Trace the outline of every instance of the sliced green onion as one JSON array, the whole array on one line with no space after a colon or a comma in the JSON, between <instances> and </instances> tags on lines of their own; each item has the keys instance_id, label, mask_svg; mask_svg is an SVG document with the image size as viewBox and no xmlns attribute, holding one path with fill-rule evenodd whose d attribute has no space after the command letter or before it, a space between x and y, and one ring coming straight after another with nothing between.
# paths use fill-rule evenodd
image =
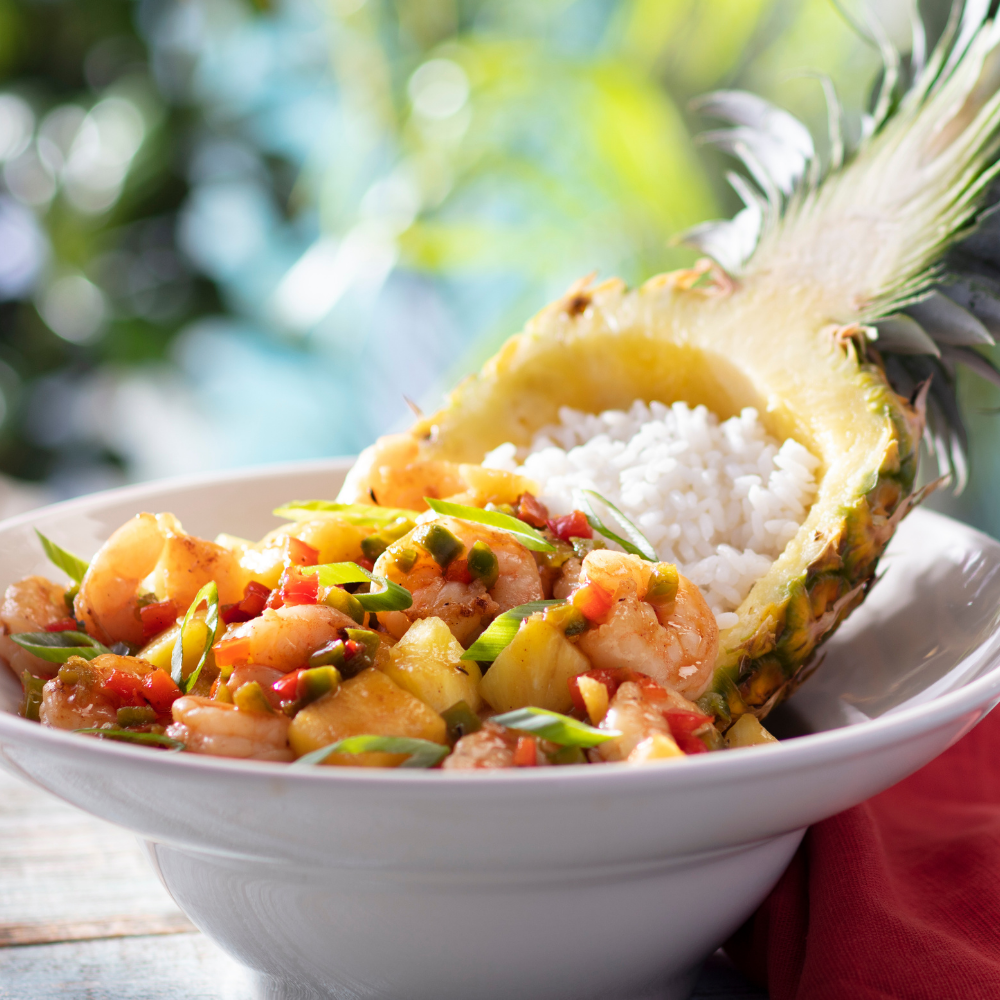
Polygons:
<instances>
[{"instance_id":1,"label":"sliced green onion","mask_svg":"<svg viewBox=\"0 0 1000 1000\"><path fill-rule=\"evenodd\" d=\"M24 695L20 709L20 713L26 720L39 722L40 718L40 707L42 703L45 682L44 678L36 677L25 669L20 676Z\"/></svg>"},{"instance_id":2,"label":"sliced green onion","mask_svg":"<svg viewBox=\"0 0 1000 1000\"><path fill-rule=\"evenodd\" d=\"M518 606L500 614L469 648L460 659L488 662L494 661L513 639L524 620L534 614L547 608L567 603L563 598L558 600L542 600L531 602Z\"/></svg>"},{"instance_id":3,"label":"sliced green onion","mask_svg":"<svg viewBox=\"0 0 1000 1000\"><path fill-rule=\"evenodd\" d=\"M541 533L523 521L498 511L491 511L471 506L428 498L424 498L430 508L439 514L486 525L513 534L522 545L530 550L542 552L553 552L556 548L544 538Z\"/></svg>"},{"instance_id":4,"label":"sliced green onion","mask_svg":"<svg viewBox=\"0 0 1000 1000\"><path fill-rule=\"evenodd\" d=\"M385 589L374 593L353 595L364 610L372 612L404 610L412 606L412 596L407 589L383 577L377 577L353 562L340 562L300 568L303 573L317 572L320 585L324 587L332 587L340 584L369 582L383 585Z\"/></svg>"},{"instance_id":5,"label":"sliced green onion","mask_svg":"<svg viewBox=\"0 0 1000 1000\"><path fill-rule=\"evenodd\" d=\"M449 747L422 739L363 734L349 737L298 758L290 767L304 767L321 764L333 753L359 754L369 752L379 752L409 754L408 759L401 764L401 768L430 768L440 762L449 752Z\"/></svg>"},{"instance_id":6,"label":"sliced green onion","mask_svg":"<svg viewBox=\"0 0 1000 1000\"><path fill-rule=\"evenodd\" d=\"M134 732L129 730L109 728L92 727L76 729L72 732L84 734L92 734L102 738L145 745L162 747L171 752L178 752L185 750L185 743L161 734L144 732Z\"/></svg>"},{"instance_id":7,"label":"sliced green onion","mask_svg":"<svg viewBox=\"0 0 1000 1000\"><path fill-rule=\"evenodd\" d=\"M219 622L219 599L217 583L209 580L196 595L185 615L171 654L171 677L184 693L189 693L197 681L208 654L214 642ZM204 621L206 629L205 644L195 669L185 678L183 677L184 639L186 630L195 612L204 601L207 609Z\"/></svg>"},{"instance_id":8,"label":"sliced green onion","mask_svg":"<svg viewBox=\"0 0 1000 1000\"><path fill-rule=\"evenodd\" d=\"M15 643L34 655L49 662L64 663L72 656L80 656L89 660L112 651L85 633L74 631L19 633L9 635Z\"/></svg>"},{"instance_id":9,"label":"sliced green onion","mask_svg":"<svg viewBox=\"0 0 1000 1000\"><path fill-rule=\"evenodd\" d=\"M46 555L52 563L62 570L79 585L89 566L87 562L83 560L57 545L39 531L35 529Z\"/></svg>"},{"instance_id":10,"label":"sliced green onion","mask_svg":"<svg viewBox=\"0 0 1000 1000\"><path fill-rule=\"evenodd\" d=\"M587 519L593 529L619 545L627 552L654 563L659 562L658 556L650 543L634 524L612 503L595 491L591 490L581 490L586 505L590 513ZM592 499L598 501L611 511L616 521L627 537L621 537L606 526L594 509Z\"/></svg>"},{"instance_id":11,"label":"sliced green onion","mask_svg":"<svg viewBox=\"0 0 1000 1000\"><path fill-rule=\"evenodd\" d=\"M622 735L618 730L601 730L568 716L535 707L526 707L492 717L490 721L508 728L528 732L562 746L587 748L592 747Z\"/></svg>"},{"instance_id":12,"label":"sliced green onion","mask_svg":"<svg viewBox=\"0 0 1000 1000\"><path fill-rule=\"evenodd\" d=\"M292 501L273 510L274 515L291 520L305 520L317 513L333 513L349 523L361 526L384 527L402 518L414 521L420 515L416 511L365 504L350 504L319 500L308 500L304 501Z\"/></svg>"}]
</instances>

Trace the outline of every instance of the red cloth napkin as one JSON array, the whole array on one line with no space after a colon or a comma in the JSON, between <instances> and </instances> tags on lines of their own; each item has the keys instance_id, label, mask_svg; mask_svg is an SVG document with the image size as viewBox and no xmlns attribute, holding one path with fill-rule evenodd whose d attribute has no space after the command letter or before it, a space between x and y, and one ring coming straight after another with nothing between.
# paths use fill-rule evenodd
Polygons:
<instances>
[{"instance_id":1,"label":"red cloth napkin","mask_svg":"<svg viewBox=\"0 0 1000 1000\"><path fill-rule=\"evenodd\" d=\"M917 773L861 805L811 827L783 877L755 914L727 943L726 952L745 975L768 989L772 1000L1000 1000L1000 708L949 750Z\"/></svg>"}]
</instances>

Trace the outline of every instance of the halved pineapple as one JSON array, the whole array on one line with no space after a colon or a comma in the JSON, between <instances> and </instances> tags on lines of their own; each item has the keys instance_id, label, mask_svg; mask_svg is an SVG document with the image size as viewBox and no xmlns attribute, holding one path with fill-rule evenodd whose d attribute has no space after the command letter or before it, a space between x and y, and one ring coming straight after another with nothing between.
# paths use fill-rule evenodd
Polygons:
<instances>
[{"instance_id":1,"label":"halved pineapple","mask_svg":"<svg viewBox=\"0 0 1000 1000\"><path fill-rule=\"evenodd\" d=\"M996 381L997 372L973 347L993 340L975 312L994 322L1000 311L986 293L1000 286L981 261L969 265L977 243L963 245L964 273L945 276L938 264L951 243L969 233L987 204L987 184L998 167L995 140L1000 122L1000 29L970 11L951 24L926 68L918 67L910 90L899 96L896 63L890 60L866 137L842 167L836 139L825 179L807 130L787 114L748 94L720 93L703 101L703 110L738 125L713 139L744 158L760 189L733 178L748 207L735 221L700 227L689 239L721 262L658 276L632 292L615 279L591 288L584 282L541 312L486 365L452 393L445 408L412 427L408 462L476 463L503 441L526 447L540 427L557 422L561 405L588 412L627 407L635 400L704 404L723 420L752 405L774 438L795 438L820 460L818 497L795 537L738 609L739 623L722 633L710 707L726 722L748 712L762 718L790 689L819 644L865 596L881 553L902 516L920 497L914 486L926 405L938 458L961 479L961 427L955 423L954 364L963 363ZM358 500L363 485L355 474L343 497ZM358 465L372 467L371 452Z\"/></svg>"}]
</instances>

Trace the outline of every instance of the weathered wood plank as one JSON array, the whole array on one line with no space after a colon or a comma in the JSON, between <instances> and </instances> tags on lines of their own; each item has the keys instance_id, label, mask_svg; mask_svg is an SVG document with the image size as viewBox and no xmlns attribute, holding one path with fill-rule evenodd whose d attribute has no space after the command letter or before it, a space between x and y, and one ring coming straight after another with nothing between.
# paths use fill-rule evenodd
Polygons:
<instances>
[{"instance_id":1,"label":"weathered wood plank","mask_svg":"<svg viewBox=\"0 0 1000 1000\"><path fill-rule=\"evenodd\" d=\"M135 917L178 918L180 912L152 870L136 838L128 832L91 817L44 792L0 771L0 925L86 921Z\"/></svg>"},{"instance_id":2,"label":"weathered wood plank","mask_svg":"<svg viewBox=\"0 0 1000 1000\"><path fill-rule=\"evenodd\" d=\"M182 934L166 937L138 937L4 949L0 953L0 999L5 1000L185 1000L250 1000L252 988L247 972L199 934Z\"/></svg>"},{"instance_id":3,"label":"weathered wood plank","mask_svg":"<svg viewBox=\"0 0 1000 1000\"><path fill-rule=\"evenodd\" d=\"M124 917L92 920L15 923L0 923L0 948L39 944L125 937L160 935L195 932L197 928L182 914L164 916L150 915L135 915Z\"/></svg>"}]
</instances>

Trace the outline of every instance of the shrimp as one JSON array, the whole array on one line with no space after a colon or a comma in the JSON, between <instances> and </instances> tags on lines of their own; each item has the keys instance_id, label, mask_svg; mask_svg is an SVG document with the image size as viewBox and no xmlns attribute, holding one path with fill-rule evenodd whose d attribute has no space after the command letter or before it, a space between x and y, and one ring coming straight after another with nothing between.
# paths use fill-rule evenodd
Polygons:
<instances>
[{"instance_id":1,"label":"shrimp","mask_svg":"<svg viewBox=\"0 0 1000 1000\"><path fill-rule=\"evenodd\" d=\"M454 770L467 769L501 769L514 767L514 754L517 743L517 735L510 730L488 721L478 731L462 737L456 743L453 752L443 761L442 768Z\"/></svg>"},{"instance_id":2,"label":"shrimp","mask_svg":"<svg viewBox=\"0 0 1000 1000\"><path fill-rule=\"evenodd\" d=\"M288 731L291 721L285 714L240 710L233 705L191 695L178 698L172 705L173 722L166 730L167 735L184 743L187 752L237 758L286 762L294 759L294 755L288 745Z\"/></svg>"},{"instance_id":3,"label":"shrimp","mask_svg":"<svg viewBox=\"0 0 1000 1000\"><path fill-rule=\"evenodd\" d=\"M14 642L10 635L44 630L46 626L69 616L69 611L64 599L65 588L40 576L30 576L9 586L5 592L0 610L0 623L2 630L0 637L0 654L18 676L25 670L36 676L51 676L56 670L58 665L41 659L29 653Z\"/></svg>"},{"instance_id":4,"label":"shrimp","mask_svg":"<svg viewBox=\"0 0 1000 1000\"><path fill-rule=\"evenodd\" d=\"M114 670L140 678L153 671L153 665L137 658L112 654L103 654L89 661L81 657L70 657L59 670L58 675L45 683L39 713L39 720L43 725L63 729L98 727L107 723L116 723L120 697L107 689L106 682Z\"/></svg>"},{"instance_id":5,"label":"shrimp","mask_svg":"<svg viewBox=\"0 0 1000 1000\"><path fill-rule=\"evenodd\" d=\"M615 595L615 602L605 622L583 633L577 644L595 668L626 667L649 675L660 684L690 698L698 698L711 680L718 648L718 627L714 616L697 587L683 576L679 576L676 597L672 603L656 607L644 600L654 565L635 556L609 550L594 550L584 559L581 579L597 584Z\"/></svg>"},{"instance_id":6,"label":"shrimp","mask_svg":"<svg viewBox=\"0 0 1000 1000\"><path fill-rule=\"evenodd\" d=\"M384 435L362 452L347 477L338 497L341 502L373 504L417 510L427 510L425 497L442 498L460 494L466 487L457 464L441 460L421 458L419 442L409 434Z\"/></svg>"},{"instance_id":7,"label":"shrimp","mask_svg":"<svg viewBox=\"0 0 1000 1000\"><path fill-rule=\"evenodd\" d=\"M339 630L357 627L357 623L350 617L327 605L309 605L285 606L275 609L265 609L259 617L229 628L217 649L223 644L231 650L237 650L235 663L267 667L286 673L305 666L311 654L328 643L341 638Z\"/></svg>"},{"instance_id":8,"label":"shrimp","mask_svg":"<svg viewBox=\"0 0 1000 1000\"><path fill-rule=\"evenodd\" d=\"M151 591L158 600L173 602L179 613L185 611L200 588L212 579L218 584L220 603L234 603L242 598L247 580L236 555L224 547L184 533L178 521L171 514L140 513L115 531L94 557L82 581L74 605L76 617L83 622L89 634L106 643L121 641L137 647L143 640L143 626L138 614L140 596Z\"/></svg>"},{"instance_id":9,"label":"shrimp","mask_svg":"<svg viewBox=\"0 0 1000 1000\"><path fill-rule=\"evenodd\" d=\"M251 664L246 664L235 667L226 684L231 694L235 694L244 684L251 683L255 681L259 684L265 696L274 709L280 709L280 698L273 688L274 683L284 676L285 672L268 667Z\"/></svg>"},{"instance_id":10,"label":"shrimp","mask_svg":"<svg viewBox=\"0 0 1000 1000\"><path fill-rule=\"evenodd\" d=\"M697 706L682 696L659 685L653 685L647 682L626 681L619 686L599 727L606 730L619 730L622 735L599 745L591 751L591 758L596 761L620 761L629 759L638 746L653 736L665 737L673 742L670 726L664 714L665 709L680 709L697 713Z\"/></svg>"},{"instance_id":11,"label":"shrimp","mask_svg":"<svg viewBox=\"0 0 1000 1000\"><path fill-rule=\"evenodd\" d=\"M515 754L520 738L518 733L487 720L481 729L458 740L452 752L443 762L442 768L452 770L479 769L506 769L520 766L515 763ZM547 766L550 762L545 751L551 752L557 749L556 745L540 740L534 766Z\"/></svg>"},{"instance_id":12,"label":"shrimp","mask_svg":"<svg viewBox=\"0 0 1000 1000\"><path fill-rule=\"evenodd\" d=\"M405 611L379 612L378 618L392 636L400 639L414 620L436 616L444 620L457 640L466 647L497 614L530 601L542 599L543 593L538 569L532 554L506 532L483 525L450 517L439 517L432 523L444 527L462 543L464 551L443 570L426 549L414 540L415 529L391 545L376 561L374 572L406 587L413 596L413 605ZM487 544L497 559L498 575L493 587L487 588L482 580L461 577L461 562L475 543L480 541ZM408 570L402 570L399 560L408 551L416 554L416 560Z\"/></svg>"}]
</instances>

